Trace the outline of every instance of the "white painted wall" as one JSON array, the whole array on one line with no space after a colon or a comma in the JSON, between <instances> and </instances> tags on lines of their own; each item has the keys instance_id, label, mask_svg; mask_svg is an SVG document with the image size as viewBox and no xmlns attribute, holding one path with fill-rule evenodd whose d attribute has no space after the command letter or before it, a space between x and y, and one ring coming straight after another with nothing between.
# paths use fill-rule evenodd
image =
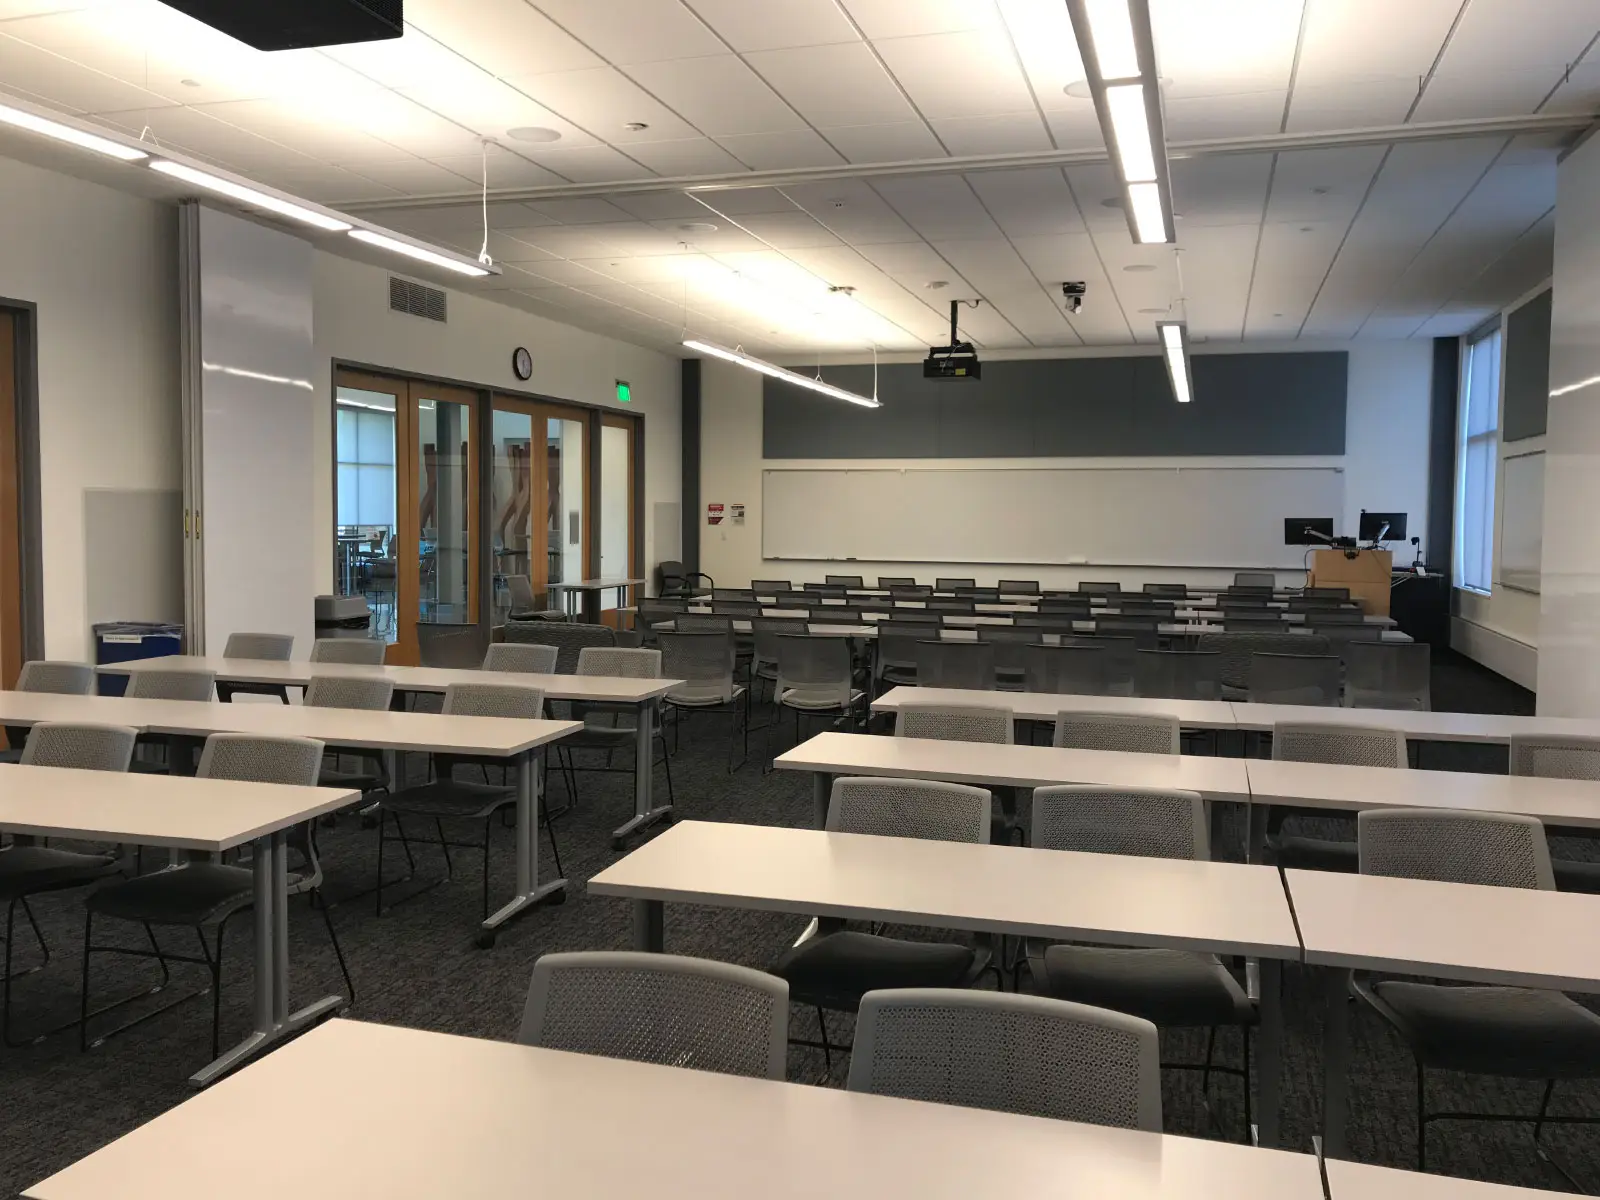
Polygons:
<instances>
[{"instance_id":1,"label":"white painted wall","mask_svg":"<svg viewBox=\"0 0 1600 1200\"><path fill-rule=\"evenodd\" d=\"M4 197L4 222L0 226L0 296L37 304L44 650L50 657L84 659L91 656L86 580L85 491L90 488L171 491L181 488L181 445L178 366L177 209L13 160L0 159L0 196Z\"/></svg>"},{"instance_id":2,"label":"white painted wall","mask_svg":"<svg viewBox=\"0 0 1600 1200\"><path fill-rule=\"evenodd\" d=\"M316 396L313 527L308 543L319 590L331 591L333 566L332 409L331 365L336 360L615 408L642 416L645 487L643 549L647 575L658 561L653 504L681 500L681 452L680 363L675 357L574 328L472 294L450 292L448 323L442 324L391 311L387 300L390 271L319 252L316 256ZM512 351L525 345L533 354L533 378L518 382L511 368ZM615 380L629 380L633 402L625 406L615 403Z\"/></svg>"},{"instance_id":3,"label":"white painted wall","mask_svg":"<svg viewBox=\"0 0 1600 1200\"><path fill-rule=\"evenodd\" d=\"M1600 505L1600 236L1593 217L1600 205L1600 139L1591 137L1569 152L1559 165L1551 332L1550 395L1546 440L1545 495L1539 629L1538 712L1542 715L1600 717L1600 525L1593 517Z\"/></svg>"},{"instance_id":4,"label":"white painted wall","mask_svg":"<svg viewBox=\"0 0 1600 1200\"><path fill-rule=\"evenodd\" d=\"M701 512L701 569L725 586L743 586L752 578L787 578L798 584L841 569L838 563L768 562L761 558L761 472L767 466L858 467L906 465L1025 467L1089 461L1102 466L1179 465L1342 466L1345 471L1345 507L1339 531L1354 532L1360 509L1407 512L1411 530L1425 531L1432 342L1348 342L1302 349L1342 349L1350 352L1346 453L1340 456L1208 458L942 460L762 460L762 376L717 360L703 362L701 503L746 504L746 523L708 526ZM938 563L857 563L849 573L930 577L937 575L1037 578L1046 586L1071 586L1083 578L1117 578L1127 588L1149 581L1182 579L1195 584L1231 582L1231 572L1210 570L1059 567L979 568ZM1282 344L1208 346L1208 352L1283 352ZM1298 571L1279 575L1286 582L1301 583ZM1107 353L1096 349L1079 356Z\"/></svg>"}]
</instances>

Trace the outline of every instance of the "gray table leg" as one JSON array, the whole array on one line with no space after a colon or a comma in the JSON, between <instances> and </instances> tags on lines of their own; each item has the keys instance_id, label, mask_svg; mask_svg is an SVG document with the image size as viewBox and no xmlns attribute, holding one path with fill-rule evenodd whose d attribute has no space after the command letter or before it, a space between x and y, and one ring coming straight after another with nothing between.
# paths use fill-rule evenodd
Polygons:
<instances>
[{"instance_id":1,"label":"gray table leg","mask_svg":"<svg viewBox=\"0 0 1600 1200\"><path fill-rule=\"evenodd\" d=\"M825 828L831 799L832 776L825 772L815 772L813 776L813 795L815 827L820 830Z\"/></svg>"},{"instance_id":2,"label":"gray table leg","mask_svg":"<svg viewBox=\"0 0 1600 1200\"><path fill-rule=\"evenodd\" d=\"M488 917L482 924L478 940L480 946L491 945L498 928L548 898L558 895L564 897L566 881L563 877L541 885L538 881L537 843L539 770L538 751L529 751L519 756L517 766L516 856L517 890L513 899Z\"/></svg>"},{"instance_id":3,"label":"gray table leg","mask_svg":"<svg viewBox=\"0 0 1600 1200\"><path fill-rule=\"evenodd\" d=\"M662 901L650 900L635 900L634 905L634 943L637 950L647 952L658 953L664 950L664 909Z\"/></svg>"},{"instance_id":4,"label":"gray table leg","mask_svg":"<svg viewBox=\"0 0 1600 1200\"><path fill-rule=\"evenodd\" d=\"M1270 806L1252 801L1247 806L1249 831L1248 836L1247 861L1256 864L1265 862L1265 846Z\"/></svg>"},{"instance_id":5,"label":"gray table leg","mask_svg":"<svg viewBox=\"0 0 1600 1200\"><path fill-rule=\"evenodd\" d=\"M1260 991L1260 1024L1257 1033L1257 1061L1258 1083L1256 1112L1259 1132L1258 1143L1265 1147L1281 1146L1281 1100L1283 1021L1281 989L1282 964L1276 959L1261 959L1259 963Z\"/></svg>"},{"instance_id":6,"label":"gray table leg","mask_svg":"<svg viewBox=\"0 0 1600 1200\"><path fill-rule=\"evenodd\" d=\"M289 984L287 919L286 835L282 829L253 843L254 1001L254 1029L244 1040L189 1078L196 1087L205 1087L309 1025L335 1013L347 1003L345 996L329 995L294 1013L289 1012Z\"/></svg>"},{"instance_id":7,"label":"gray table leg","mask_svg":"<svg viewBox=\"0 0 1600 1200\"><path fill-rule=\"evenodd\" d=\"M612 832L614 848L621 849L626 838L633 833L642 830L659 821L671 821L674 807L670 804L654 806L652 800L653 754L653 740L660 700L653 698L640 703L638 709L635 753L635 815Z\"/></svg>"},{"instance_id":8,"label":"gray table leg","mask_svg":"<svg viewBox=\"0 0 1600 1200\"><path fill-rule=\"evenodd\" d=\"M1325 1010L1324 1054L1323 1153L1325 1157L1346 1158L1346 1136L1349 1046L1349 989L1351 972L1343 969L1327 969L1322 972L1324 979Z\"/></svg>"}]
</instances>

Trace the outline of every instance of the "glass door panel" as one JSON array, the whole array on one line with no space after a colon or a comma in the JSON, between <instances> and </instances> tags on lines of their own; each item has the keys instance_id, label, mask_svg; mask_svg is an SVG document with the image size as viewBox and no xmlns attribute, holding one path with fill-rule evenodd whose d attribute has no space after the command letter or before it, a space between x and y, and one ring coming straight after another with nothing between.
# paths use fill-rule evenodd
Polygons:
<instances>
[{"instance_id":1,"label":"glass door panel","mask_svg":"<svg viewBox=\"0 0 1600 1200\"><path fill-rule=\"evenodd\" d=\"M584 470L584 421L558 416L546 416L546 528L548 536L548 578L550 582L573 583L586 578L587 540Z\"/></svg>"},{"instance_id":2,"label":"glass door panel","mask_svg":"<svg viewBox=\"0 0 1600 1200\"><path fill-rule=\"evenodd\" d=\"M335 391L335 535L333 588L336 595L364 597L369 608L369 635L395 643L398 629L399 583L396 554L398 529L397 418L406 389L404 383L340 371Z\"/></svg>"},{"instance_id":3,"label":"glass door panel","mask_svg":"<svg viewBox=\"0 0 1600 1200\"><path fill-rule=\"evenodd\" d=\"M476 624L474 549L476 494L474 483L471 400L447 400L438 389L412 384L417 451L414 477L417 487L418 623L442 625Z\"/></svg>"},{"instance_id":4,"label":"glass door panel","mask_svg":"<svg viewBox=\"0 0 1600 1200\"><path fill-rule=\"evenodd\" d=\"M494 617L498 622L514 609L557 607L561 601L548 593L549 584L578 581L588 576L589 524L585 494L585 416L559 406L506 396L494 397L491 457L490 544L494 557ZM522 595L520 579L528 580L528 595Z\"/></svg>"},{"instance_id":5,"label":"glass door panel","mask_svg":"<svg viewBox=\"0 0 1600 1200\"><path fill-rule=\"evenodd\" d=\"M628 418L605 414L600 417L600 533L599 576L603 578L636 577L638 573L637 532L635 525L635 424ZM613 615L603 618L609 623L624 624Z\"/></svg>"},{"instance_id":6,"label":"glass door panel","mask_svg":"<svg viewBox=\"0 0 1600 1200\"><path fill-rule=\"evenodd\" d=\"M545 606L536 598L545 591L546 575L543 528L535 523L534 496L535 459L532 451L534 418L526 412L496 407L492 414L491 448L490 543L493 565L493 619L497 624L514 611Z\"/></svg>"}]
</instances>

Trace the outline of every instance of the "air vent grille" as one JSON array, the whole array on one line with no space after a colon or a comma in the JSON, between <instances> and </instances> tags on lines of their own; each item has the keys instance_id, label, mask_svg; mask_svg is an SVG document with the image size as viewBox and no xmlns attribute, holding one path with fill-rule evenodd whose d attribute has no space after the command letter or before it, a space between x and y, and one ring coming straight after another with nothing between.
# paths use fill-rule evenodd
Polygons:
<instances>
[{"instance_id":1,"label":"air vent grille","mask_svg":"<svg viewBox=\"0 0 1600 1200\"><path fill-rule=\"evenodd\" d=\"M447 319L447 292L399 277L390 276L390 306L392 310L444 323Z\"/></svg>"}]
</instances>

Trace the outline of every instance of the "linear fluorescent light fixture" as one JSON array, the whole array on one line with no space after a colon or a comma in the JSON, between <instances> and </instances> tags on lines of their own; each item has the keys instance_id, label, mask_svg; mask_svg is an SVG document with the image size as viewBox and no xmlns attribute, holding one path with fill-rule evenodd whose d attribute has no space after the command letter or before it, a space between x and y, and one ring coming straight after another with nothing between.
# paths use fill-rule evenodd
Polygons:
<instances>
[{"instance_id":1,"label":"linear fluorescent light fixture","mask_svg":"<svg viewBox=\"0 0 1600 1200\"><path fill-rule=\"evenodd\" d=\"M1157 322L1156 326L1174 394L1178 403L1189 403L1192 399L1193 392L1189 361L1187 328L1185 322Z\"/></svg>"},{"instance_id":2,"label":"linear fluorescent light fixture","mask_svg":"<svg viewBox=\"0 0 1600 1200\"><path fill-rule=\"evenodd\" d=\"M148 154L144 151L65 123L49 119L33 112L6 104L0 104L0 122L18 128L125 162L134 162L147 158Z\"/></svg>"},{"instance_id":3,"label":"linear fluorescent light fixture","mask_svg":"<svg viewBox=\"0 0 1600 1200\"><path fill-rule=\"evenodd\" d=\"M474 262L365 228L354 228L349 231L349 236L364 243L407 257L464 275L480 277L495 273L489 268Z\"/></svg>"},{"instance_id":4,"label":"linear fluorescent light fixture","mask_svg":"<svg viewBox=\"0 0 1600 1200\"><path fill-rule=\"evenodd\" d=\"M1147 0L1066 0L1101 128L1122 190L1125 212L1134 241L1144 245L1175 242L1175 233L1159 80Z\"/></svg>"},{"instance_id":5,"label":"linear fluorescent light fixture","mask_svg":"<svg viewBox=\"0 0 1600 1200\"><path fill-rule=\"evenodd\" d=\"M686 348L731 362L763 374L830 397L868 408L880 408L880 402L875 398L870 399L827 383L818 378L807 377L739 351L697 339L686 339L681 343Z\"/></svg>"},{"instance_id":6,"label":"linear fluorescent light fixture","mask_svg":"<svg viewBox=\"0 0 1600 1200\"><path fill-rule=\"evenodd\" d=\"M185 164L167 159L159 159L149 164L152 170L250 206L263 210L330 232L340 232L352 228L348 222L224 176L200 170Z\"/></svg>"}]
</instances>

